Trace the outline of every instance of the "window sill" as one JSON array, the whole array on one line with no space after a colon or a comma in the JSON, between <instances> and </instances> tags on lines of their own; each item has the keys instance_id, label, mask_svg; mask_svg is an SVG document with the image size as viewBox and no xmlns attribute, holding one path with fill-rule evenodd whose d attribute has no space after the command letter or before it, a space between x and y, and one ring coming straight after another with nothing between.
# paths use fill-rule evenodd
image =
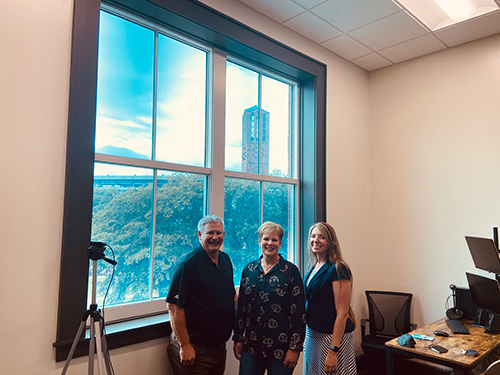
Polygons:
<instances>
[{"instance_id":1,"label":"window sill","mask_svg":"<svg viewBox=\"0 0 500 375\"><path fill-rule=\"evenodd\" d=\"M123 322L106 324L106 341L109 350L114 349L155 339L169 336L172 331L168 314L165 313L157 315L139 318ZM56 342L53 344L56 349L56 362L66 361L73 342ZM81 338L78 343L73 358L85 356L89 354L89 338ZM88 329L85 337L89 336Z\"/></svg>"}]
</instances>

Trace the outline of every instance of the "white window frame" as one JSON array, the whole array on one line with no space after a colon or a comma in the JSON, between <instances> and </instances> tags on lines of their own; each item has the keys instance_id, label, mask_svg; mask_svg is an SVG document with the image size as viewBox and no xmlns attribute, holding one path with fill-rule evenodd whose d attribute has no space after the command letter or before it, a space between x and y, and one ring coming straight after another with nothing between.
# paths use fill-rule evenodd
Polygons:
<instances>
[{"instance_id":1,"label":"white window frame","mask_svg":"<svg viewBox=\"0 0 500 375\"><path fill-rule=\"evenodd\" d=\"M292 204L293 210L292 224L293 230L290 244L295 251L293 255L293 260L300 268L300 240L298 222L300 189L297 165L298 144L297 125L298 93L299 87L298 83L280 76L243 60L231 56L220 50L211 48L136 16L103 3L100 9L154 31L156 41L159 33L167 36L207 52L207 75L206 130L205 135L206 144L205 167L201 167L151 160L139 159L95 153L95 162L154 169L156 178L156 169L171 171L202 174L208 176L208 183L206 207L206 213L212 213L224 218L224 189L226 177L250 180L260 181L261 223L263 212L263 200L262 183L266 182L286 184L293 186ZM291 171L293 178L288 178L259 174L231 171L225 170L225 100L226 60L257 72L261 81L263 75L280 81L293 87L292 100L293 104L291 125ZM133 302L110 306L99 306L105 310L106 322L118 322L140 317L149 316L165 312L165 297L159 297L147 301ZM155 78L158 70L156 47L155 52ZM156 115L156 83L154 89L154 112ZM153 213L153 234L156 218L156 209ZM152 246L152 262L154 262L154 240ZM260 119L259 132L262 132L262 119ZM155 115L153 121L153 130L156 126ZM259 87L259 107L261 93ZM156 190L153 196L156 202Z\"/></svg>"}]
</instances>

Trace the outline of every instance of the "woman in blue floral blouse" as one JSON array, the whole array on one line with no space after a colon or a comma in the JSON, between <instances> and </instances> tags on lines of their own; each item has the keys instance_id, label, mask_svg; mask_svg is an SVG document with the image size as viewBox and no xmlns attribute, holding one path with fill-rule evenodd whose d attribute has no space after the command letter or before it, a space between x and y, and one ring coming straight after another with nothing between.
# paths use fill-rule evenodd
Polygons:
<instances>
[{"instance_id":1,"label":"woman in blue floral blouse","mask_svg":"<svg viewBox=\"0 0 500 375\"><path fill-rule=\"evenodd\" d=\"M243 270L241 279L238 302L236 322L233 336L235 357L240 361L239 375L263 375L266 369L269 375L291 375L297 363L300 351L302 351L305 331L305 300L302 281L298 268L292 263L286 260L278 253L284 232L280 225L270 222L266 222L258 229L259 243L262 253L260 258L248 264Z\"/></svg>"}]
</instances>

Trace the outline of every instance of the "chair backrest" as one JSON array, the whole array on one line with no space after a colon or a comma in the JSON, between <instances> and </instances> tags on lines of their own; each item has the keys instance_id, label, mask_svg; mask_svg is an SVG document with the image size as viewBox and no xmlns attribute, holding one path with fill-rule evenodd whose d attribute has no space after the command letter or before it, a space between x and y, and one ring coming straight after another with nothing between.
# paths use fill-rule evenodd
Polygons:
<instances>
[{"instance_id":1,"label":"chair backrest","mask_svg":"<svg viewBox=\"0 0 500 375\"><path fill-rule=\"evenodd\" d=\"M497 360L489 365L487 369L482 373L479 375L500 375L500 360Z\"/></svg>"},{"instance_id":2,"label":"chair backrest","mask_svg":"<svg viewBox=\"0 0 500 375\"><path fill-rule=\"evenodd\" d=\"M369 311L369 321L370 335L386 337L397 337L410 331L410 311L412 296L410 293L405 293L385 291L365 291L367 299Z\"/></svg>"}]
</instances>

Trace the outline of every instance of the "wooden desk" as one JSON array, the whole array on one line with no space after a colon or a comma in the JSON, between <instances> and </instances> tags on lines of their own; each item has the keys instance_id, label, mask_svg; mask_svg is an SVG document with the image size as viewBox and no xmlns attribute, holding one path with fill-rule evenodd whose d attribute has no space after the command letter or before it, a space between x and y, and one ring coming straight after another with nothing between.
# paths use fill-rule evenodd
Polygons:
<instances>
[{"instance_id":1,"label":"wooden desk","mask_svg":"<svg viewBox=\"0 0 500 375\"><path fill-rule=\"evenodd\" d=\"M457 334L453 334L443 319L418 329L410 332L411 335L415 334L426 335L435 337L434 341L415 339L416 343L415 347L411 348L404 347L399 344L396 339L386 342L387 366L387 375L394 375L394 364L393 360L394 354L408 356L406 357L416 358L446 366L461 371L466 375L470 374L472 369L488 358L488 354L500 346L500 335L490 335L484 333L484 328L470 326L464 323L468 329L470 333L469 335ZM455 349L462 349L464 350L473 349L478 352L478 356L474 357L458 354L453 351ZM432 350L428 347L431 343L442 346L448 349L448 352L440 354ZM451 336L447 337L442 337L434 335L435 330L441 330L446 332Z\"/></svg>"}]
</instances>

